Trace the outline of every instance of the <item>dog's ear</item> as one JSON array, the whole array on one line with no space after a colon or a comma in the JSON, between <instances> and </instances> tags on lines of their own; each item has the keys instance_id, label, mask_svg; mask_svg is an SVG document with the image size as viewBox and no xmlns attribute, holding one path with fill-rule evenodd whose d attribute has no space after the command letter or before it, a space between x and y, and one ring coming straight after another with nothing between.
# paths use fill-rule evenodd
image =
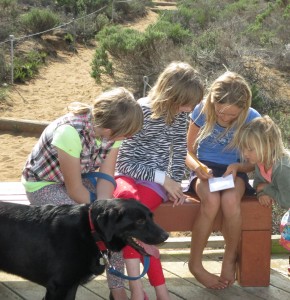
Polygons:
<instances>
[{"instance_id":1,"label":"dog's ear","mask_svg":"<svg viewBox=\"0 0 290 300\"><path fill-rule=\"evenodd\" d=\"M102 235L105 237L106 241L111 241L116 230L117 219L119 218L119 215L117 211L113 209L109 209L104 212L98 215L96 220L97 222L97 224L100 230Z\"/></svg>"}]
</instances>

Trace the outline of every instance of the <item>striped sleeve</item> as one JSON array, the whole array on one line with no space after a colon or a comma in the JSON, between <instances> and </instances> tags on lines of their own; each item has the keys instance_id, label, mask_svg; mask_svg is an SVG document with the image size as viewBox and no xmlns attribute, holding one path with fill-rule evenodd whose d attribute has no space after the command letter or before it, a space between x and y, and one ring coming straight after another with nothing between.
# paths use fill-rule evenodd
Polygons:
<instances>
[{"instance_id":1,"label":"striped sleeve","mask_svg":"<svg viewBox=\"0 0 290 300\"><path fill-rule=\"evenodd\" d=\"M144 124L142 130L130 139L124 141L120 149L117 161L117 172L137 179L152 181L162 184L164 183L165 174L174 179L175 181L180 182L183 178L185 167L186 145L186 128L187 116L185 113L179 114L173 125L170 126L166 125L163 119L151 119L151 113L149 108L143 108L144 116Z\"/></svg>"}]
</instances>

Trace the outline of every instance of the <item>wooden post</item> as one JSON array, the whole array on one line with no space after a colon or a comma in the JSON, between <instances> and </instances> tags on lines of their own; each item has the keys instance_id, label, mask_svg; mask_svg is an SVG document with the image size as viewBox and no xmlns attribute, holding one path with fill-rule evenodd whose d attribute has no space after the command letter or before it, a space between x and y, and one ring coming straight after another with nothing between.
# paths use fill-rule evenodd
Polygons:
<instances>
[{"instance_id":1,"label":"wooden post","mask_svg":"<svg viewBox=\"0 0 290 300\"><path fill-rule=\"evenodd\" d=\"M237 277L238 281L241 286L250 287L264 287L269 286L270 282L270 270L271 248L271 230L266 231L242 231L238 262L237 265Z\"/></svg>"}]
</instances>

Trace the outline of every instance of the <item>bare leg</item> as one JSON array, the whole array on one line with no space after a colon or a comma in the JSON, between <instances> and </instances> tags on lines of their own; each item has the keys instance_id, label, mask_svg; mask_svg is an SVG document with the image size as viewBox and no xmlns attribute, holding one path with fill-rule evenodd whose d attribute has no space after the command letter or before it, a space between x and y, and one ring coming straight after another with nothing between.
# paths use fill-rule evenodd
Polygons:
<instances>
[{"instance_id":1,"label":"bare leg","mask_svg":"<svg viewBox=\"0 0 290 300\"><path fill-rule=\"evenodd\" d=\"M115 288L111 289L111 292L113 299L124 300L128 300L128 297L126 293L125 289L120 287L121 288Z\"/></svg>"},{"instance_id":2,"label":"bare leg","mask_svg":"<svg viewBox=\"0 0 290 300\"><path fill-rule=\"evenodd\" d=\"M191 248L189 260L189 269L198 281L208 288L217 289L222 289L227 287L227 282L223 282L220 277L210 273L203 267L202 263L202 259L203 251L207 243L207 241L211 233L215 217L217 214L220 207L220 193L218 192L210 193L208 183L207 181L201 181L198 179L196 183L196 190L201 200L201 204L200 211L196 220L192 231Z\"/></svg>"},{"instance_id":3,"label":"bare leg","mask_svg":"<svg viewBox=\"0 0 290 300\"><path fill-rule=\"evenodd\" d=\"M222 194L221 199L221 205L223 213L223 226L222 230L226 245L225 250L223 262L222 264L221 279L227 282L231 286L235 281L236 262L237 254L237 250L241 235L241 217L240 202L245 190L245 184L241 178L237 177L236 180L234 189L225 190Z\"/></svg>"},{"instance_id":4,"label":"bare leg","mask_svg":"<svg viewBox=\"0 0 290 300\"><path fill-rule=\"evenodd\" d=\"M170 298L168 290L165 284L163 284L155 287L156 299L159 300L170 300Z\"/></svg>"},{"instance_id":5,"label":"bare leg","mask_svg":"<svg viewBox=\"0 0 290 300\"><path fill-rule=\"evenodd\" d=\"M131 293L131 300L144 300L144 293L143 286L141 280L132 280L134 281L129 281L129 286ZM127 272L129 276L139 276L140 274L140 259L136 258L131 258L133 259L125 259L126 266Z\"/></svg>"}]
</instances>

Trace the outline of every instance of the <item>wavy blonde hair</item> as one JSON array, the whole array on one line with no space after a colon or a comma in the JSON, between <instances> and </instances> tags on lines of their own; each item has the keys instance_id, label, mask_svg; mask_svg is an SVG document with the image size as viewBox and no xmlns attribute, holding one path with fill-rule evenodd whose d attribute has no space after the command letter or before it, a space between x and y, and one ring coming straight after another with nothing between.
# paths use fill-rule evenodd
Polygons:
<instances>
[{"instance_id":1,"label":"wavy blonde hair","mask_svg":"<svg viewBox=\"0 0 290 300\"><path fill-rule=\"evenodd\" d=\"M217 117L215 109L215 104L221 104L234 105L242 109L242 110L238 117L226 130L224 134L231 129L235 128L238 132L245 121L247 117L248 111L251 105L252 97L251 89L245 79L240 75L234 72L227 71L216 79L212 84L207 95L204 105L201 112L205 114L206 118L206 122L199 135L198 141L200 141L209 135L212 131L217 121Z\"/></svg>"},{"instance_id":2,"label":"wavy blonde hair","mask_svg":"<svg viewBox=\"0 0 290 300\"><path fill-rule=\"evenodd\" d=\"M93 106L78 102L71 103L68 108L69 111L75 114L83 114L92 111L92 115L94 120L94 126L102 128L111 129L112 132L111 139L121 136L129 137L141 130L143 123L143 113L141 108L137 101L135 100L133 94L123 87L119 87L104 92L97 97L93 103Z\"/></svg>"},{"instance_id":3,"label":"wavy blonde hair","mask_svg":"<svg viewBox=\"0 0 290 300\"><path fill-rule=\"evenodd\" d=\"M172 124L180 106L187 106L191 105L193 109L203 98L204 88L199 78L197 71L187 63L183 62L171 62L159 76L156 83L150 91L148 97L150 98L152 105L152 118L155 119L162 117L164 117L166 124Z\"/></svg>"},{"instance_id":4,"label":"wavy blonde hair","mask_svg":"<svg viewBox=\"0 0 290 300\"><path fill-rule=\"evenodd\" d=\"M256 118L244 125L242 127L239 133L235 137L234 141L241 153L242 158L244 159L243 154L244 150L248 149L252 149L256 152L257 158L260 162L264 164L266 168L269 168L279 160L285 155L289 156L289 152L284 146L280 129L271 118L267 115Z\"/></svg>"}]
</instances>

